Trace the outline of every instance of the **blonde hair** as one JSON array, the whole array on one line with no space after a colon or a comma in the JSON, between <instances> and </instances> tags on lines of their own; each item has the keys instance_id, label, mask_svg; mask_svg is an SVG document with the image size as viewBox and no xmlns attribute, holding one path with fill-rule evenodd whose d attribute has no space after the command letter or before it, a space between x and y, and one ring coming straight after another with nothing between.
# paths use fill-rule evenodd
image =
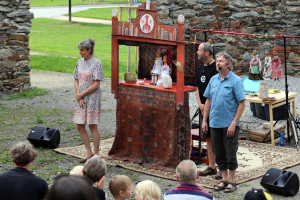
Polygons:
<instances>
[{"instance_id":1,"label":"blonde hair","mask_svg":"<svg viewBox=\"0 0 300 200\"><path fill-rule=\"evenodd\" d=\"M74 175L81 176L83 175L83 166L78 165L80 166L76 166L70 171L70 175Z\"/></svg>"},{"instance_id":2,"label":"blonde hair","mask_svg":"<svg viewBox=\"0 0 300 200\"><path fill-rule=\"evenodd\" d=\"M131 179L128 176L124 175L116 175L110 180L109 185L109 189L114 198L120 197L119 196L119 192L122 191L126 191L128 188L132 183Z\"/></svg>"},{"instance_id":3,"label":"blonde hair","mask_svg":"<svg viewBox=\"0 0 300 200\"><path fill-rule=\"evenodd\" d=\"M145 180L141 182L140 182L136 185L135 190L136 195L137 195L141 198L145 197L145 200L159 200L161 195L161 191L158 185L154 182L150 180Z\"/></svg>"}]
</instances>

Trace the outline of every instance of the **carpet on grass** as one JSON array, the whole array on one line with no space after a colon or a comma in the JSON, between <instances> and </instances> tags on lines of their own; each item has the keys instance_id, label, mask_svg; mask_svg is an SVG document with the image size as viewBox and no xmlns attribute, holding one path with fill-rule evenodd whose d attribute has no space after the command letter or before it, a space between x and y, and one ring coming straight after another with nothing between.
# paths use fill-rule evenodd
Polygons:
<instances>
[{"instance_id":1,"label":"carpet on grass","mask_svg":"<svg viewBox=\"0 0 300 200\"><path fill-rule=\"evenodd\" d=\"M269 144L260 143L243 140L239 141L239 148L237 153L238 161L239 165L236 174L236 181L238 184L262 177L270 168L284 169L292 167L300 164L300 156L299 152L295 149L283 147L273 146ZM106 163L109 165L122 167L130 170L162 178L176 181L175 168L173 172L168 172L161 170L151 169L146 166L142 166L138 164L132 162L106 159ZM53 150L59 153L65 154L76 157L82 159L85 155L85 149L83 145L78 146L59 148ZM100 145L100 155L104 157L108 154L114 140L114 137L110 138L101 140ZM218 181L214 179L210 176L206 177L201 177L198 179L198 183L203 184L204 187L211 188L215 185ZM202 164L197 166L199 170L204 170L207 166L206 164ZM91 143L92 148L94 143Z\"/></svg>"}]
</instances>

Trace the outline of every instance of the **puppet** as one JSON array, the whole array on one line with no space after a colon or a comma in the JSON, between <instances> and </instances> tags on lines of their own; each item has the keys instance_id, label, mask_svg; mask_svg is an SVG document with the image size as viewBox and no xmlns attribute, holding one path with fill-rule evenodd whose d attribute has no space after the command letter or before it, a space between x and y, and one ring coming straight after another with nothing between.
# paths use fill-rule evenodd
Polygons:
<instances>
[{"instance_id":1,"label":"puppet","mask_svg":"<svg viewBox=\"0 0 300 200\"><path fill-rule=\"evenodd\" d=\"M278 78L284 78L284 75L282 67L280 58L277 55L277 49L275 48L273 48L273 57L271 61L271 65L272 69L271 74L271 79L278 80L280 79Z\"/></svg>"},{"instance_id":2,"label":"puppet","mask_svg":"<svg viewBox=\"0 0 300 200\"><path fill-rule=\"evenodd\" d=\"M165 55L163 58L163 64L164 64L161 68L161 74L159 79L157 83L158 86L162 86L162 85L164 81L165 76L170 75L170 69L167 63L168 57Z\"/></svg>"},{"instance_id":3,"label":"puppet","mask_svg":"<svg viewBox=\"0 0 300 200\"><path fill-rule=\"evenodd\" d=\"M151 81L150 85L156 85L157 83L158 77L161 73L161 68L163 64L161 56L161 53L159 49L156 54L156 58L153 68L151 72Z\"/></svg>"},{"instance_id":4,"label":"puppet","mask_svg":"<svg viewBox=\"0 0 300 200\"><path fill-rule=\"evenodd\" d=\"M249 75L249 79L252 80L263 80L262 75L262 67L260 59L257 57L257 53L255 49L252 54L253 56L253 57L250 62Z\"/></svg>"}]
</instances>

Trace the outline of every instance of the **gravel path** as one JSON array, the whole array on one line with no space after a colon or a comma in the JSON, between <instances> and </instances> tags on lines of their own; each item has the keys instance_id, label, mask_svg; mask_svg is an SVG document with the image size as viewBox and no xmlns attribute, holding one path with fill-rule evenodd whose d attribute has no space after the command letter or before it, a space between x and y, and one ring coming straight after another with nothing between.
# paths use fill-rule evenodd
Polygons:
<instances>
[{"instance_id":1,"label":"gravel path","mask_svg":"<svg viewBox=\"0 0 300 200\"><path fill-rule=\"evenodd\" d=\"M48 93L44 96L40 96L33 99L21 99L9 101L5 100L0 100L0 107L4 114L0 116L1 123L0 126L0 149L2 153L0 159L1 168L0 173L13 167L9 160L7 152L12 145L19 141L24 141L34 126L42 126L55 127L59 129L61 133L61 140L60 147L72 146L81 144L81 140L77 132L76 127L72 124L73 106L76 102L74 96L74 91L72 75L54 72L38 71L33 70L31 73L31 82L33 86L47 89ZM76 158L69 156L57 154L51 150L48 149L38 148L39 155L32 167L35 174L45 179L50 185L53 181L53 178L58 175L69 171L75 166L79 164ZM101 134L101 138L107 138L115 135L115 118L116 102L110 88L110 78L100 84L103 91L103 96L101 116L101 121L99 128ZM107 182L104 189L108 191L108 183L111 177L117 174L124 174L129 176L133 181L134 185L143 180L147 179L151 179L159 184L163 192L178 185L178 182L158 178L124 169L116 167L108 166ZM232 194L216 193L208 189L205 190L211 192L219 199L242 199L245 193L253 187L260 188L260 178L238 186L238 190ZM248 103L246 103L246 110L242 117L241 122L244 136L247 136L246 131L266 121L260 120L252 116ZM299 78L289 77L290 91L300 93ZM267 81L269 88L274 88L284 90L284 79L277 81ZM195 96L195 93L190 93L191 116L197 108ZM274 199L300 199L300 194L294 197L284 198L280 196L271 194ZM300 167L298 166L290 169L300 174ZM299 98L296 98L296 106L299 110ZM38 118L42 119L42 123L38 123ZM112 196L108 193L109 200Z\"/></svg>"}]
</instances>

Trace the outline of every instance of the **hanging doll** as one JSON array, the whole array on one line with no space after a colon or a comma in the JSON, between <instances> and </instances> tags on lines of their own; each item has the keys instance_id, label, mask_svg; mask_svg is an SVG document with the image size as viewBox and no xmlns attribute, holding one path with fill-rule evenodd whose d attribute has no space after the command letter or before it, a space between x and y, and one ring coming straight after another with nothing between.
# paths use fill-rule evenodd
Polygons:
<instances>
[{"instance_id":1,"label":"hanging doll","mask_svg":"<svg viewBox=\"0 0 300 200\"><path fill-rule=\"evenodd\" d=\"M269 47L265 47L265 53L266 55L264 63L264 78L270 78L271 74L272 67L271 66L271 58L269 53L270 51Z\"/></svg>"},{"instance_id":2,"label":"hanging doll","mask_svg":"<svg viewBox=\"0 0 300 200\"><path fill-rule=\"evenodd\" d=\"M159 76L161 72L161 68L163 64L161 56L161 53L159 49L156 54L156 58L153 68L151 72L151 81L150 85L155 85L157 84L158 76Z\"/></svg>"},{"instance_id":3,"label":"hanging doll","mask_svg":"<svg viewBox=\"0 0 300 200\"><path fill-rule=\"evenodd\" d=\"M284 78L284 75L282 67L280 58L277 55L277 49L275 48L273 48L273 57L271 61L272 70L271 73L271 78L275 80L279 80L279 78Z\"/></svg>"},{"instance_id":4,"label":"hanging doll","mask_svg":"<svg viewBox=\"0 0 300 200\"><path fill-rule=\"evenodd\" d=\"M257 57L257 53L255 49L252 54L253 56L253 57L250 62L249 75L249 79L252 80L263 80L262 75L262 67L260 59Z\"/></svg>"},{"instance_id":5,"label":"hanging doll","mask_svg":"<svg viewBox=\"0 0 300 200\"><path fill-rule=\"evenodd\" d=\"M170 69L167 63L168 57L165 55L163 58L163 64L164 64L161 68L161 74L159 79L157 83L158 86L162 86L164 81L164 78L168 75L170 75Z\"/></svg>"}]
</instances>

